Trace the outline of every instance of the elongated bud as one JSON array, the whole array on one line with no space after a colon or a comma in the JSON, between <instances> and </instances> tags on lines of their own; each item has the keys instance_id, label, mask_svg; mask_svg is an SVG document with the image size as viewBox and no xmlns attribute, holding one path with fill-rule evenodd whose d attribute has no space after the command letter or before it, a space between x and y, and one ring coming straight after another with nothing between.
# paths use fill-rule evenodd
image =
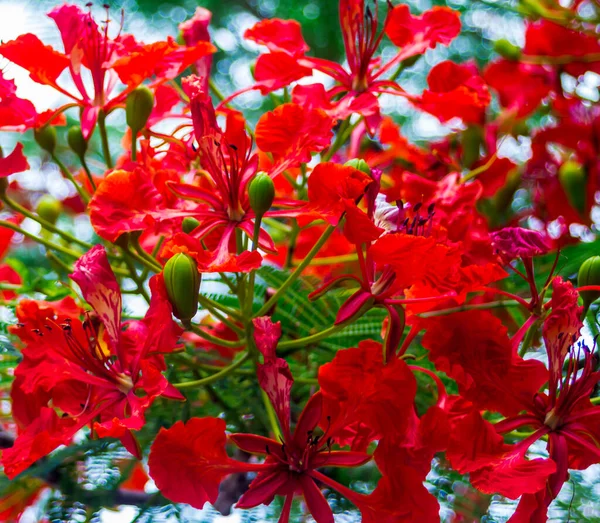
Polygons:
<instances>
[{"instance_id":1,"label":"elongated bud","mask_svg":"<svg viewBox=\"0 0 600 523\"><path fill-rule=\"evenodd\" d=\"M126 99L126 120L127 124L135 135L145 126L154 106L154 96L151 90L145 86L140 86L130 93L129 94Z\"/></svg>"},{"instance_id":2,"label":"elongated bud","mask_svg":"<svg viewBox=\"0 0 600 523\"><path fill-rule=\"evenodd\" d=\"M495 41L493 46L495 51L501 56L509 60L516 61L520 59L522 52L521 48L513 44L506 39L500 39Z\"/></svg>"},{"instance_id":3,"label":"elongated bud","mask_svg":"<svg viewBox=\"0 0 600 523\"><path fill-rule=\"evenodd\" d=\"M34 138L40 147L45 150L51 154L53 154L56 146L57 140L57 136L56 129L52 126L47 125L39 129L34 129Z\"/></svg>"},{"instance_id":4,"label":"elongated bud","mask_svg":"<svg viewBox=\"0 0 600 523\"><path fill-rule=\"evenodd\" d=\"M196 219L192 217L187 217L183 219L182 224L182 229L184 233L189 234L200 225L200 222Z\"/></svg>"},{"instance_id":5,"label":"elongated bud","mask_svg":"<svg viewBox=\"0 0 600 523\"><path fill-rule=\"evenodd\" d=\"M55 224L63 209L62 203L55 198L49 195L44 195L38 202L36 208L36 213L42 218L51 224Z\"/></svg>"},{"instance_id":6,"label":"elongated bud","mask_svg":"<svg viewBox=\"0 0 600 523\"><path fill-rule=\"evenodd\" d=\"M577 283L579 287L593 285L600 285L600 256L594 256L587 259L581 266L578 275ZM590 305L600 297L600 291L581 291L580 294L584 303L584 311L587 311Z\"/></svg>"},{"instance_id":7,"label":"elongated bud","mask_svg":"<svg viewBox=\"0 0 600 523\"><path fill-rule=\"evenodd\" d=\"M88 146L87 142L84 137L80 126L73 126L68 130L67 137L67 141L69 146L75 154L77 154L80 158L85 156Z\"/></svg>"},{"instance_id":8,"label":"elongated bud","mask_svg":"<svg viewBox=\"0 0 600 523\"><path fill-rule=\"evenodd\" d=\"M250 206L257 217L262 217L270 208L273 202L275 195L275 189L273 180L265 172L259 172L250 183L248 189L248 193Z\"/></svg>"},{"instance_id":9,"label":"elongated bud","mask_svg":"<svg viewBox=\"0 0 600 523\"><path fill-rule=\"evenodd\" d=\"M346 166L352 167L366 174L371 175L371 170L365 160L361 159L353 159L348 161L343 165Z\"/></svg>"},{"instance_id":10,"label":"elongated bud","mask_svg":"<svg viewBox=\"0 0 600 523\"><path fill-rule=\"evenodd\" d=\"M560 168L558 172L558 179L566 194L569 202L573 208L583 215L585 211L586 191L587 178L585 168L578 162L571 160L567 160Z\"/></svg>"},{"instance_id":11,"label":"elongated bud","mask_svg":"<svg viewBox=\"0 0 600 523\"><path fill-rule=\"evenodd\" d=\"M201 279L196 262L192 257L184 253L177 253L166 262L163 272L164 280L167 293L170 302L173 308L174 315L185 323L189 322L194 316L198 309L198 296L200 287Z\"/></svg>"}]
</instances>

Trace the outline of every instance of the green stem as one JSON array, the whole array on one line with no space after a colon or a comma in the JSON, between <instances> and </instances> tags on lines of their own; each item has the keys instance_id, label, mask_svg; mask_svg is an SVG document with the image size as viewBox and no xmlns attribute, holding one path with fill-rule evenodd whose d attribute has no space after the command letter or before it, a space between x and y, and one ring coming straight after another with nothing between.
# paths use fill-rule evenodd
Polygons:
<instances>
[{"instance_id":1,"label":"green stem","mask_svg":"<svg viewBox=\"0 0 600 523\"><path fill-rule=\"evenodd\" d=\"M131 278L137 286L137 290L143 297L147 303L150 303L150 297L143 284L144 280L138 276L137 271L131 257L127 255L126 251L125 254L124 260L129 272Z\"/></svg>"},{"instance_id":2,"label":"green stem","mask_svg":"<svg viewBox=\"0 0 600 523\"><path fill-rule=\"evenodd\" d=\"M228 327L235 332L240 335L244 335L244 330L231 321L217 308L211 303L212 300L205 298L203 295L199 294L199 300L200 304L220 321Z\"/></svg>"},{"instance_id":3,"label":"green stem","mask_svg":"<svg viewBox=\"0 0 600 523\"><path fill-rule=\"evenodd\" d=\"M486 303L474 304L468 304L452 308L417 314L420 318L428 318L449 315L454 313L472 310L482 310L511 307L516 307L521 305L518 301L506 300L495 301Z\"/></svg>"},{"instance_id":4,"label":"green stem","mask_svg":"<svg viewBox=\"0 0 600 523\"><path fill-rule=\"evenodd\" d=\"M591 397L590 402L595 405L597 404L600 404L600 396L592 398Z\"/></svg>"},{"instance_id":5,"label":"green stem","mask_svg":"<svg viewBox=\"0 0 600 523\"><path fill-rule=\"evenodd\" d=\"M223 313L236 320L241 321L242 319L241 315L237 311L230 308L211 299L204 295L200 294L199 297L199 302L205 307L210 310L209 308L215 309Z\"/></svg>"},{"instance_id":6,"label":"green stem","mask_svg":"<svg viewBox=\"0 0 600 523\"><path fill-rule=\"evenodd\" d=\"M189 325L190 330L202 338L213 343L224 347L233 348L240 348L244 346L245 342L243 339L239 340L231 341L222 339L214 336L204 331L194 324Z\"/></svg>"},{"instance_id":7,"label":"green stem","mask_svg":"<svg viewBox=\"0 0 600 523\"><path fill-rule=\"evenodd\" d=\"M74 243L88 250L92 248L93 245L77 238L59 228L37 215L36 215L10 198L6 195L0 198L8 206L20 214L37 222L45 229L61 237L71 243Z\"/></svg>"},{"instance_id":8,"label":"green stem","mask_svg":"<svg viewBox=\"0 0 600 523\"><path fill-rule=\"evenodd\" d=\"M75 259L77 259L82 255L75 251L69 249L65 247L51 242L41 237L35 235L19 227L11 222L4 220L0 220L0 227L4 227L12 230L19 233L28 238L42 245L51 250L54 250L62 253Z\"/></svg>"},{"instance_id":9,"label":"green stem","mask_svg":"<svg viewBox=\"0 0 600 523\"><path fill-rule=\"evenodd\" d=\"M334 264L349 263L358 261L358 258L356 254L349 254L347 255L343 255L327 257L323 257L315 258L312 262L312 266L326 266ZM292 266L297 266L300 262L296 260L292 260Z\"/></svg>"},{"instance_id":10,"label":"green stem","mask_svg":"<svg viewBox=\"0 0 600 523\"><path fill-rule=\"evenodd\" d=\"M91 185L95 192L97 188L91 172L85 160L85 156L83 155L82 154L79 158L82 166Z\"/></svg>"},{"instance_id":11,"label":"green stem","mask_svg":"<svg viewBox=\"0 0 600 523\"><path fill-rule=\"evenodd\" d=\"M72 183L85 204L89 203L90 198L86 191L77 182L70 171L67 168L59 159L55 154L51 155L52 160L56 163L60 170L63 175Z\"/></svg>"},{"instance_id":12,"label":"green stem","mask_svg":"<svg viewBox=\"0 0 600 523\"><path fill-rule=\"evenodd\" d=\"M46 256L51 262L56 264L68 274L72 272L72 267L67 264L58 257L55 253L51 251L47 251Z\"/></svg>"},{"instance_id":13,"label":"green stem","mask_svg":"<svg viewBox=\"0 0 600 523\"><path fill-rule=\"evenodd\" d=\"M271 429L273 433L274 439L278 441L282 441L282 436L281 432L276 416L274 409L267 395L263 389L260 389L261 397L263 401Z\"/></svg>"},{"instance_id":14,"label":"green stem","mask_svg":"<svg viewBox=\"0 0 600 523\"><path fill-rule=\"evenodd\" d=\"M323 246L334 231L335 227L330 225L323 233L317 242L302 261L276 292L261 308L254 316L255 317L263 316L277 301L281 296L301 275L304 269L309 265L311 261Z\"/></svg>"},{"instance_id":15,"label":"green stem","mask_svg":"<svg viewBox=\"0 0 600 523\"><path fill-rule=\"evenodd\" d=\"M179 389L183 389L195 387L199 387L211 384L229 375L244 363L248 360L249 356L247 352L236 362L231 365L212 375L195 381L179 383L173 385Z\"/></svg>"},{"instance_id":16,"label":"green stem","mask_svg":"<svg viewBox=\"0 0 600 523\"><path fill-rule=\"evenodd\" d=\"M313 344L326 338L343 329L346 325L334 325L318 333L305 337L293 340L279 342L277 347L283 355L287 354L287 350L291 350L311 344Z\"/></svg>"},{"instance_id":17,"label":"green stem","mask_svg":"<svg viewBox=\"0 0 600 523\"><path fill-rule=\"evenodd\" d=\"M131 160L136 163L137 155L137 137L138 133L132 131L132 143L131 148L132 146L131 155Z\"/></svg>"},{"instance_id":18,"label":"green stem","mask_svg":"<svg viewBox=\"0 0 600 523\"><path fill-rule=\"evenodd\" d=\"M101 138L103 154L107 168L112 170L113 164L111 157L106 126L105 120L106 116L105 110L100 110L98 117L98 123L100 136Z\"/></svg>"}]
</instances>

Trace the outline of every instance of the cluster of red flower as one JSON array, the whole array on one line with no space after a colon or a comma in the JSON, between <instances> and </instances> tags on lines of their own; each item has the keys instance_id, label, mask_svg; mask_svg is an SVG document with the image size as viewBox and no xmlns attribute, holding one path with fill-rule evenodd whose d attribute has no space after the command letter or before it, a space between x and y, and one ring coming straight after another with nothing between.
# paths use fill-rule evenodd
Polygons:
<instances>
[{"instance_id":1,"label":"cluster of red flower","mask_svg":"<svg viewBox=\"0 0 600 523\"><path fill-rule=\"evenodd\" d=\"M236 505L243 509L271 503L276 495L285 497L280 522L289 522L294 496L300 494L317 522L333 522L333 513L321 487L335 490L358 508L364 522L437 521L440 506L423 484L438 452L480 492L521 499L511 522L542 522L571 470L600 463L600 409L593 396L600 378L594 353L580 337L588 307L600 294L600 259L590 259L580 274L579 290L556 273L556 262L541 281L535 274L536 259L577 240L568 232L571 224L589 225L600 183L597 130L600 118L596 104L566 88L562 78L600 72L600 49L594 20L585 18L584 6L598 10L597 2L575 0L568 9L553 1L529 0L522 13L529 18L522 49L502 40L495 44L501 57L480 70L475 63L440 62L428 73L428 89L416 96L403 90L401 73L431 48L449 45L462 29L457 11L437 7L416 17L405 5L389 5L384 20L362 0L339 0L346 66L311 56L297 21L273 19L257 22L243 37L268 49L256 59L253 85L213 104L210 70L214 48L208 30L211 14L202 8L180 27L183 39L144 44L127 34L109 35L109 22L98 25L90 13L66 4L50 12L62 36L64 51L52 49L30 33L0 44L0 55L27 70L33 81L53 87L69 100L63 106L38 114L31 102L17 97L15 83L0 77L0 126L5 130L34 130L35 139L79 192L62 205L73 213L86 213L102 244L93 246L55 225L58 212L40 206L33 212L31 195L7 176L29 169L21 144L0 161L0 197L10 217L0 221L3 256L15 231L42 244L67 269L91 311L70 296L54 302L23 299L14 308L19 323L9 328L22 354L11 389L14 444L1 453L5 473L11 480L88 426L95 437L117 437L136 458L144 454L134 434L146 425L145 413L158 397L186 400L179 390L204 385L252 363L272 422L272 436L227 432L224 419L198 416L159 431L147 459L150 474L165 498L200 508L217 498L222 480L232 473L256 475ZM294 380L282 348L307 348L358 320L375 308L385 309L381 341L368 339L341 351L318 369L318 391L308 398L300 416L292 416L291 391ZM299 340L273 320L279 301L306 272L322 279L309 298L317 301L337 288L351 288L331 327ZM457 129L444 140L421 148L408 142L392 119L380 113L379 95L395 95ZM217 350L226 366L202 381L171 384L163 374L182 341L200 351ZM318 469L360 467L373 460L381 475L371 494L355 492ZM523 166L498 156L501 140L525 134L530 116L551 113L531 135L532 156ZM68 143L81 162L81 172L73 173L58 159L56 127L66 124L65 110L79 108L80 125L68 130ZM271 96L277 107L263 115L253 129L233 104L249 89ZM285 268L287 279L256 307L254 296L258 268L268 263ZM122 279L131 279L150 305L143 319L122 320ZM198 292L201 273L219 274L229 286L236 305L224 305ZM128 130L114 166L106 130L106 117L125 108ZM17 297L22 276L7 263L0 268L4 302ZM100 134L106 168L93 173L84 159L93 133ZM418 372L435 383L435 401L425 410L416 408ZM417 340L427 351L428 365L409 364ZM37 237L20 226L23 219L36 220L48 234ZM548 458L531 457L527 452L538 439L546 442ZM228 444L256 457L242 462L227 455ZM212 326L192 322L199 305L211 315ZM510 205L519 189L531 202L515 211ZM523 358L535 346L545 347L546 358ZM393 54L379 52L385 36L398 50ZM527 294L504 285L522 278ZM331 78L327 87L311 78L316 71ZM190 66L195 74L179 78Z\"/></svg>"}]
</instances>

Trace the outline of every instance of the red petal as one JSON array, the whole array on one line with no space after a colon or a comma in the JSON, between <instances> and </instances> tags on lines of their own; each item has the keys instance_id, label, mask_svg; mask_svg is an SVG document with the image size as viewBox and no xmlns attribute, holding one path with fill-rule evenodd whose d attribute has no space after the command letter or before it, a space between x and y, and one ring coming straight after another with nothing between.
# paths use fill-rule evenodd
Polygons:
<instances>
[{"instance_id":1,"label":"red petal","mask_svg":"<svg viewBox=\"0 0 600 523\"><path fill-rule=\"evenodd\" d=\"M101 245L96 245L78 260L74 266L74 271L69 277L78 284L85 299L98 315L106 330L110 345L113 351L118 354L121 323L121 297L120 288L108 260L105 248Z\"/></svg>"},{"instance_id":2,"label":"red petal","mask_svg":"<svg viewBox=\"0 0 600 523\"><path fill-rule=\"evenodd\" d=\"M533 408L533 397L548 378L548 373L545 367L539 360L525 360L514 354L506 329L500 320L487 311L467 311L429 320L424 323L426 330L422 343L430 352L430 358L438 370L445 372L457 382L462 395L483 409L494 410L508 416L518 414L521 410Z\"/></svg>"},{"instance_id":3,"label":"red petal","mask_svg":"<svg viewBox=\"0 0 600 523\"><path fill-rule=\"evenodd\" d=\"M300 483L307 506L309 511L317 523L334 523L334 518L332 510L323 494L312 478L306 475L300 475Z\"/></svg>"},{"instance_id":4,"label":"red petal","mask_svg":"<svg viewBox=\"0 0 600 523\"><path fill-rule=\"evenodd\" d=\"M181 420L168 429L161 429L151 448L149 459L150 474L163 495L174 502L187 503L196 508L202 508L206 502L214 503L218 495L220 482L230 473L260 470L261 466L238 462L228 457L225 450L226 440L225 421L217 418L192 418L185 425Z\"/></svg>"},{"instance_id":5,"label":"red petal","mask_svg":"<svg viewBox=\"0 0 600 523\"><path fill-rule=\"evenodd\" d=\"M257 60L254 75L256 82L256 88L260 89L261 94L265 95L271 92L286 86L304 77L312 74L312 69L299 65L297 59L284 52L276 52L261 55Z\"/></svg>"},{"instance_id":6,"label":"red petal","mask_svg":"<svg viewBox=\"0 0 600 523\"><path fill-rule=\"evenodd\" d=\"M279 322L274 323L268 316L257 318L255 318L252 322L254 326L254 339L257 347L264 357L266 362L269 361L274 361L276 358L276 348L281 335L281 323Z\"/></svg>"},{"instance_id":7,"label":"red petal","mask_svg":"<svg viewBox=\"0 0 600 523\"><path fill-rule=\"evenodd\" d=\"M407 5L398 5L391 12L385 30L388 36L396 46L403 47L416 43L423 44L423 51L429 47L433 48L438 43L446 45L459 34L461 26L458 13L446 7L436 7L420 16L412 16Z\"/></svg>"},{"instance_id":8,"label":"red petal","mask_svg":"<svg viewBox=\"0 0 600 523\"><path fill-rule=\"evenodd\" d=\"M301 25L295 20L285 20L274 18L261 20L252 27L246 30L244 34L244 38L266 46L270 51L275 52L281 51L295 56L303 54L309 50L309 49L302 36Z\"/></svg>"},{"instance_id":9,"label":"red petal","mask_svg":"<svg viewBox=\"0 0 600 523\"><path fill-rule=\"evenodd\" d=\"M26 158L23 154L23 145L19 142L13 151L6 157L0 159L0 178L2 178L17 173L28 170L30 167Z\"/></svg>"},{"instance_id":10,"label":"red petal","mask_svg":"<svg viewBox=\"0 0 600 523\"><path fill-rule=\"evenodd\" d=\"M272 153L275 161L272 171L277 173L300 164L309 162L311 158L311 153L319 152L329 145L331 140L333 120L323 111L319 109L307 109L295 103L289 103L278 106L274 111L265 113L260 119L256 127L256 139L257 145L262 151Z\"/></svg>"},{"instance_id":11,"label":"red petal","mask_svg":"<svg viewBox=\"0 0 600 523\"><path fill-rule=\"evenodd\" d=\"M20 36L16 39L0 45L0 54L9 60L29 71L31 78L38 83L47 84L55 84L58 77L69 64L69 59L64 55L56 51L51 46L45 46L39 38L32 34L28 33Z\"/></svg>"}]
</instances>

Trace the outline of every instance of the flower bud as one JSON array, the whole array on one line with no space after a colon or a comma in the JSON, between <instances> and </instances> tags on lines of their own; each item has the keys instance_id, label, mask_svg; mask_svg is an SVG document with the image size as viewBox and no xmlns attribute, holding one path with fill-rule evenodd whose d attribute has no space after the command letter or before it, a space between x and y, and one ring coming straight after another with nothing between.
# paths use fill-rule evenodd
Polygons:
<instances>
[{"instance_id":1,"label":"flower bud","mask_svg":"<svg viewBox=\"0 0 600 523\"><path fill-rule=\"evenodd\" d=\"M57 136L56 129L52 126L47 125L39 129L34 129L34 138L38 145L52 155L55 149L57 140Z\"/></svg>"},{"instance_id":2,"label":"flower bud","mask_svg":"<svg viewBox=\"0 0 600 523\"><path fill-rule=\"evenodd\" d=\"M195 260L187 254L183 253L177 253L166 262L163 272L164 280L167 293L169 300L173 308L174 315L185 323L189 322L194 316L198 309L198 297L201 281L201 277Z\"/></svg>"},{"instance_id":3,"label":"flower bud","mask_svg":"<svg viewBox=\"0 0 600 523\"><path fill-rule=\"evenodd\" d=\"M594 285L600 285L600 256L593 256L584 261L579 270L577 281L578 288L579 287ZM581 291L580 293L584 303L584 309L586 312L590 305L600 297L600 291Z\"/></svg>"},{"instance_id":4,"label":"flower bud","mask_svg":"<svg viewBox=\"0 0 600 523\"><path fill-rule=\"evenodd\" d=\"M347 166L352 167L370 176L371 174L371 170L365 160L361 159L355 159L357 158L350 160L345 163L344 166Z\"/></svg>"},{"instance_id":5,"label":"flower bud","mask_svg":"<svg viewBox=\"0 0 600 523\"><path fill-rule=\"evenodd\" d=\"M560 168L558 172L558 179L566 194L568 200L572 207L578 211L582 216L585 212L586 190L587 178L585 169L578 161L568 160Z\"/></svg>"},{"instance_id":6,"label":"flower bud","mask_svg":"<svg viewBox=\"0 0 600 523\"><path fill-rule=\"evenodd\" d=\"M88 144L84 137L80 126L73 126L68 130L67 137L67 141L69 146L75 154L77 154L80 158L84 156L87 150Z\"/></svg>"},{"instance_id":7,"label":"flower bud","mask_svg":"<svg viewBox=\"0 0 600 523\"><path fill-rule=\"evenodd\" d=\"M270 208L273 202L275 195L275 189L273 180L265 172L259 172L250 183L248 189L248 193L250 206L257 217L262 217Z\"/></svg>"},{"instance_id":8,"label":"flower bud","mask_svg":"<svg viewBox=\"0 0 600 523\"><path fill-rule=\"evenodd\" d=\"M520 59L522 51L519 47L513 44L506 39L500 39L495 41L493 46L495 53L496 51L499 55L508 60L517 61Z\"/></svg>"},{"instance_id":9,"label":"flower bud","mask_svg":"<svg viewBox=\"0 0 600 523\"><path fill-rule=\"evenodd\" d=\"M200 222L196 219L192 217L187 217L183 219L182 224L182 229L184 233L189 234L200 225Z\"/></svg>"},{"instance_id":10,"label":"flower bud","mask_svg":"<svg viewBox=\"0 0 600 523\"><path fill-rule=\"evenodd\" d=\"M42 218L51 224L55 224L63 209L62 203L55 198L49 195L44 195L38 202L36 208L36 213Z\"/></svg>"},{"instance_id":11,"label":"flower bud","mask_svg":"<svg viewBox=\"0 0 600 523\"><path fill-rule=\"evenodd\" d=\"M145 126L154 106L154 96L151 90L145 86L140 86L127 95L126 102L126 120L127 124L135 135Z\"/></svg>"}]
</instances>

